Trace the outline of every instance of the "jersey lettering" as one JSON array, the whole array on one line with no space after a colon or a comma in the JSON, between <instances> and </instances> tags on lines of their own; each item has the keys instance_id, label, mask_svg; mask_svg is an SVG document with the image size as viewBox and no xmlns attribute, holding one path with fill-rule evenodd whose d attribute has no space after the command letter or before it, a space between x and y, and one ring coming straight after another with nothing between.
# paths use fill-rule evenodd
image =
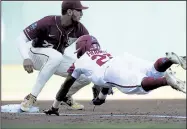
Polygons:
<instances>
[{"instance_id":1,"label":"jersey lettering","mask_svg":"<svg viewBox=\"0 0 187 129\"><path fill-rule=\"evenodd\" d=\"M110 56L112 55L108 53L103 53L101 54L96 54L92 56L91 57L92 60L96 60L96 63L100 66L101 66L114 57Z\"/></svg>"}]
</instances>

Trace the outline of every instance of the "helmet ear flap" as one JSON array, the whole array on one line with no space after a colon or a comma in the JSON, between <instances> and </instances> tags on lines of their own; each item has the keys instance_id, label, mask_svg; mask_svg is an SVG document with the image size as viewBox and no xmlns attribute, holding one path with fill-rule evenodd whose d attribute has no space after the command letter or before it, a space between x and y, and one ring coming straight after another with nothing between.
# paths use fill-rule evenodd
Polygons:
<instances>
[{"instance_id":1,"label":"helmet ear flap","mask_svg":"<svg viewBox=\"0 0 187 129\"><path fill-rule=\"evenodd\" d=\"M80 58L86 51L86 46L82 46L78 51L77 54L77 58Z\"/></svg>"},{"instance_id":2,"label":"helmet ear flap","mask_svg":"<svg viewBox=\"0 0 187 129\"><path fill-rule=\"evenodd\" d=\"M80 58L82 55L82 50L79 50L77 53L77 58Z\"/></svg>"}]
</instances>

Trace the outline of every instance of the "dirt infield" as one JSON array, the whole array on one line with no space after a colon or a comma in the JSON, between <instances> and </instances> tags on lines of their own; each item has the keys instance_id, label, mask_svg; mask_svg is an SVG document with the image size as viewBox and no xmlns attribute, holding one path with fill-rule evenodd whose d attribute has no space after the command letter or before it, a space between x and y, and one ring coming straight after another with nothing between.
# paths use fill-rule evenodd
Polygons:
<instances>
[{"instance_id":1,"label":"dirt infield","mask_svg":"<svg viewBox=\"0 0 187 129\"><path fill-rule=\"evenodd\" d=\"M23 124L32 123L43 123L62 124L62 123L66 124L93 123L141 123L145 122L160 123L171 123L184 124L186 123L186 119L174 118L157 118L142 116L127 117L123 116L116 117L114 116L108 116L104 117L95 114L128 114L131 115L131 114L136 115L163 115L182 116L186 116L186 101L187 100L184 99L180 100L124 100L120 101L112 100L106 102L105 104L95 108L95 110L93 113L93 106L88 103L90 102L86 101L77 101L85 105L85 110L77 111L69 110L63 107L60 109L60 113L75 114L85 114L88 116L47 116L43 114L27 115L29 114L17 114L1 113L1 119L2 125L11 124L18 124L25 123ZM42 110L50 108L52 101L38 101L38 105L36 106L39 106L42 113ZM3 104L1 105L9 104L16 104L21 103L17 101L12 102L8 101L9 102L5 101L1 103ZM96 115L92 115L90 114L94 114Z\"/></svg>"}]
</instances>

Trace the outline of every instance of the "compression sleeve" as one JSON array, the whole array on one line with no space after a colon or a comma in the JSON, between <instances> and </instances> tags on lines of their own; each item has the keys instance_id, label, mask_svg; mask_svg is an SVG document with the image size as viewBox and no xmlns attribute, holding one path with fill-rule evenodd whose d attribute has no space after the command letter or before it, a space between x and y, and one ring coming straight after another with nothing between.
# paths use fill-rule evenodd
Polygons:
<instances>
[{"instance_id":1,"label":"compression sleeve","mask_svg":"<svg viewBox=\"0 0 187 129\"><path fill-rule=\"evenodd\" d=\"M23 32L19 34L21 35L18 36L16 43L17 41L17 46L20 53L23 59L28 59L29 57L29 53L28 55L29 49L27 42L29 42L29 40Z\"/></svg>"}]
</instances>

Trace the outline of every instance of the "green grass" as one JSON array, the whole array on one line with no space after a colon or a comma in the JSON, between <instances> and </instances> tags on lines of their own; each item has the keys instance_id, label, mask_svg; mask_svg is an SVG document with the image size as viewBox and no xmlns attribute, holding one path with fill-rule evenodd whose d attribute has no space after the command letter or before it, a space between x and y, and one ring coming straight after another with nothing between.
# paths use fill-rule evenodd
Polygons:
<instances>
[{"instance_id":1,"label":"green grass","mask_svg":"<svg viewBox=\"0 0 187 129\"><path fill-rule=\"evenodd\" d=\"M127 124L110 124L106 123L96 124L50 124L46 123L44 124L37 124L19 125L6 125L6 126L2 124L2 129L34 129L83 129L81 128L90 129L118 129L127 128L125 129L134 128L149 129L158 128L179 129L185 129L186 127L186 125L184 124L153 124L149 123L131 124L133 123Z\"/></svg>"}]
</instances>

